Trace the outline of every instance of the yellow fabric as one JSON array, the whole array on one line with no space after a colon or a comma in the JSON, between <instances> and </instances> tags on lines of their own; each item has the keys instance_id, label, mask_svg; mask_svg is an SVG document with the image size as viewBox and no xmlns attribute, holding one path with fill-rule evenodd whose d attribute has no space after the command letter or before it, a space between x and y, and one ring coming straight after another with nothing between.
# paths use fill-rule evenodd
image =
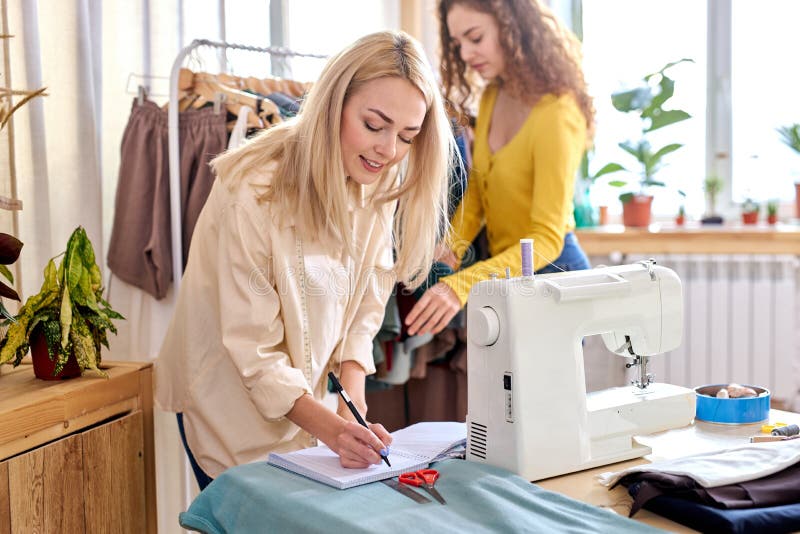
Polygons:
<instances>
[{"instance_id":1,"label":"yellow fabric","mask_svg":"<svg viewBox=\"0 0 800 534\"><path fill-rule=\"evenodd\" d=\"M321 401L327 390L327 371L339 371L340 361L356 361L368 375L375 372L371 344L381 325L386 303L395 284L390 235L395 204L389 202L379 208L358 206L354 191L350 201L356 247L364 254L351 259L341 251L332 251L321 242L305 235L302 241L303 260L299 260L294 222L277 216L270 202L259 203L255 198L271 184L272 170L251 173L240 183L228 183L223 176L217 179L198 220L174 315L155 366L156 402L164 410L184 413L187 441L201 468L213 478L232 466L265 459L270 452L287 452L315 444L309 435L285 417L299 397L308 392ZM305 378L306 340L311 353L310 381ZM308 329L304 328L303 299L307 313ZM304 292L298 275L303 268Z\"/></svg>"},{"instance_id":2,"label":"yellow fabric","mask_svg":"<svg viewBox=\"0 0 800 534\"><path fill-rule=\"evenodd\" d=\"M489 85L482 96L475 129L473 164L466 193L451 222L453 229L451 245L457 257L461 258L482 227L486 225L490 257L441 280L454 290L464 305L473 284L488 277L493 272L502 276L508 266L513 276L521 275L520 238L534 238L534 269L539 269L558 258L563 247L565 234L574 228L573 205L574 178L585 147L586 133L585 120L572 95L546 95L535 105L521 128L507 144L492 153L488 143L488 134L498 90L496 85Z\"/></svg>"}]
</instances>

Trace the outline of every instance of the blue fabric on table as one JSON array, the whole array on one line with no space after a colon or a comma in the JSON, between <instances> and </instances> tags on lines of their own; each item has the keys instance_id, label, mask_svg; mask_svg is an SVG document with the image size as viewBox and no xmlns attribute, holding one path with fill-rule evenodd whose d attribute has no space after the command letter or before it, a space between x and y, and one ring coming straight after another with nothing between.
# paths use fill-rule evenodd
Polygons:
<instances>
[{"instance_id":1,"label":"blue fabric on table","mask_svg":"<svg viewBox=\"0 0 800 534\"><path fill-rule=\"evenodd\" d=\"M380 482L343 490L338 490L261 462L231 468L214 480L194 501L187 512L179 514L182 527L212 534L227 532L332 532L363 533L454 532L464 533L491 532L534 532L613 533L659 532L653 528L604 509L598 508L543 489L505 470L464 460L446 460L435 464L441 475L435 486L447 502L444 506L434 502L419 504Z\"/></svg>"},{"instance_id":2,"label":"blue fabric on table","mask_svg":"<svg viewBox=\"0 0 800 534\"><path fill-rule=\"evenodd\" d=\"M666 518L702 532L741 534L755 532L760 534L800 532L800 504L795 504L767 507L740 509L720 509L679 498L662 495L647 502L643 507ZM637 483L629 487L629 493L635 495Z\"/></svg>"}]
</instances>

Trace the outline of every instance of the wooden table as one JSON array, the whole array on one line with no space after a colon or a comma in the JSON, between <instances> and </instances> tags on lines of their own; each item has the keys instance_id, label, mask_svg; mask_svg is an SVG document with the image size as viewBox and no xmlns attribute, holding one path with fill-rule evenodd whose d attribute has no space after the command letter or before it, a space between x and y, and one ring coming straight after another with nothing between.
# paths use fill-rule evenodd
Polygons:
<instances>
[{"instance_id":1,"label":"wooden table","mask_svg":"<svg viewBox=\"0 0 800 534\"><path fill-rule=\"evenodd\" d=\"M672 253L677 254L790 254L800 256L800 225L777 224L773 226L763 225L734 225L712 226L689 225L681 227L665 223L656 223L647 228L629 228L622 225L608 225L591 228L582 228L575 231L583 250L589 255L606 255L616 252L627 254L655 253L660 254Z\"/></svg>"},{"instance_id":2,"label":"wooden table","mask_svg":"<svg viewBox=\"0 0 800 534\"><path fill-rule=\"evenodd\" d=\"M610 509L621 515L627 516L632 502L626 488L619 486L610 491L594 479L595 475L610 471L620 471L633 466L661 459L673 458L745 444L749 442L749 437L760 433L761 423L744 425L724 425L708 423L698 421L686 427L650 435L639 438L640 442L652 448L653 453L646 457L543 480L536 483L545 489L558 492L578 500L601 507ZM674 532L694 532L693 530L643 509L636 514L634 519L655 527ZM776 410L770 412L770 422L783 422L789 424L800 424L800 414Z\"/></svg>"},{"instance_id":3,"label":"wooden table","mask_svg":"<svg viewBox=\"0 0 800 534\"><path fill-rule=\"evenodd\" d=\"M102 362L109 379L87 376L65 380L47 381L35 378L30 364L13 368L5 364L0 373L0 534L8 532L156 532L156 512L152 396L152 368L150 363L118 362Z\"/></svg>"}]
</instances>

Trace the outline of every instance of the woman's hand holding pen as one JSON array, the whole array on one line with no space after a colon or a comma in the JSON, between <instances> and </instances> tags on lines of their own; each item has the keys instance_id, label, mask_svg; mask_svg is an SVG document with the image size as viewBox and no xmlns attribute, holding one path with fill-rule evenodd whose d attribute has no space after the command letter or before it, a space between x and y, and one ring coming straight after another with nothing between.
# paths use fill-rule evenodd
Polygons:
<instances>
[{"instance_id":1,"label":"woman's hand holding pen","mask_svg":"<svg viewBox=\"0 0 800 534\"><path fill-rule=\"evenodd\" d=\"M306 393L299 397L287 415L288 419L325 444L340 456L340 462L343 467L354 468L363 468L382 461L379 452L388 448L392 440L391 436L381 424L360 425L349 411L341 416L313 398L310 394Z\"/></svg>"},{"instance_id":2,"label":"woman's hand holding pen","mask_svg":"<svg viewBox=\"0 0 800 534\"><path fill-rule=\"evenodd\" d=\"M339 455L341 466L348 468L365 468L372 464L379 464L382 460L379 453L383 450L386 454L392 441L391 436L381 424L368 424L369 428L364 427L349 417L342 420L343 424L334 438L332 443L327 443L331 449Z\"/></svg>"}]
</instances>

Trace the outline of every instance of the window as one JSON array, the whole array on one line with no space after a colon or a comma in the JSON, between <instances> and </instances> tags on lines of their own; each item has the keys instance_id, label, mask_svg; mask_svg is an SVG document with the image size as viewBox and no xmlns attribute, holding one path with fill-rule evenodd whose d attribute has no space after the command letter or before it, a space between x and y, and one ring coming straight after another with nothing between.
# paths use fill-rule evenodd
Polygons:
<instances>
[{"instance_id":1,"label":"window","mask_svg":"<svg viewBox=\"0 0 800 534\"><path fill-rule=\"evenodd\" d=\"M334 3L327 0L242 0L223 2L216 0L195 0L183 3L181 41L187 44L197 37L259 47L283 46L300 53L332 55L361 36L376 31L399 27L399 2L395 0L340 0ZM190 60L201 64L193 67L213 71L225 71L244 76L264 76L273 75L305 81L316 80L326 61L316 58L272 58L266 55L239 50L220 51L215 49L198 49Z\"/></svg>"},{"instance_id":2,"label":"window","mask_svg":"<svg viewBox=\"0 0 800 534\"><path fill-rule=\"evenodd\" d=\"M654 133L653 143L681 142L686 146L665 158L670 163L658 175L672 189L679 188L686 192L685 206L690 215L699 216L705 211L702 183L707 174L716 173L727 183L722 198L732 203L722 210L737 214L739 204L749 197L761 203L774 198L787 203L794 198L794 182L800 181L800 157L781 142L777 127L800 122L800 105L796 104L800 72L790 60L781 60L796 48L796 23L800 18L800 2L793 0L717 2L678 0L666 3L653 0L583 0L584 67L597 110L596 152L592 171L613 160L628 166L632 159L618 148L616 143L636 135L636 121L615 110L610 103L610 94L673 61L687 56L696 62L671 70L671 77L676 80L676 92L668 107L687 110L694 118ZM673 215L681 198L657 190L653 207L655 215ZM620 190L599 186L592 191L595 203L608 204L613 211L621 209L615 198Z\"/></svg>"},{"instance_id":3,"label":"window","mask_svg":"<svg viewBox=\"0 0 800 534\"><path fill-rule=\"evenodd\" d=\"M732 170L732 194L734 202L740 202L749 196L760 203L773 198L788 201L794 198L794 182L800 182L800 156L781 142L776 127L800 122L800 105L797 100L800 89L800 70L793 55L797 48L797 24L800 19L800 3L795 0L774 0L768 3L752 0L738 0L732 3L731 42Z\"/></svg>"},{"instance_id":4,"label":"window","mask_svg":"<svg viewBox=\"0 0 800 534\"><path fill-rule=\"evenodd\" d=\"M669 109L682 109L693 117L647 135L655 148L676 142L685 144L683 148L663 158L666 164L655 177L668 184L666 188L657 188L652 211L657 215L675 215L679 203L685 202L688 213L702 214L704 207L702 183L705 172L706 50L706 3L695 0L674 0L668 3L651 0L583 0L583 38L584 68L590 91L595 99L597 126L595 140L595 151L591 167L594 172L608 162L617 162L634 171L638 170L638 162L617 146L619 142L639 139L642 121L636 115L623 113L612 107L610 95L616 91L634 86L646 75L658 71L666 64L684 58L691 58L694 63L684 63L669 70L668 75L675 80L675 94L665 107ZM592 192L594 203L607 204L612 212L622 211L617 197L623 190L609 186L605 188L601 182L594 187ZM617 173L609 177L636 183L637 175ZM678 189L688 194L684 201L679 194Z\"/></svg>"},{"instance_id":5,"label":"window","mask_svg":"<svg viewBox=\"0 0 800 534\"><path fill-rule=\"evenodd\" d=\"M398 1L354 0L339 0L335 2L324 0L294 0L284 3L286 28L285 45L299 52L332 55L362 36L376 31L399 28ZM303 60L298 58L292 61L292 71L297 80L312 80L316 78L324 65L322 60Z\"/></svg>"}]
</instances>

